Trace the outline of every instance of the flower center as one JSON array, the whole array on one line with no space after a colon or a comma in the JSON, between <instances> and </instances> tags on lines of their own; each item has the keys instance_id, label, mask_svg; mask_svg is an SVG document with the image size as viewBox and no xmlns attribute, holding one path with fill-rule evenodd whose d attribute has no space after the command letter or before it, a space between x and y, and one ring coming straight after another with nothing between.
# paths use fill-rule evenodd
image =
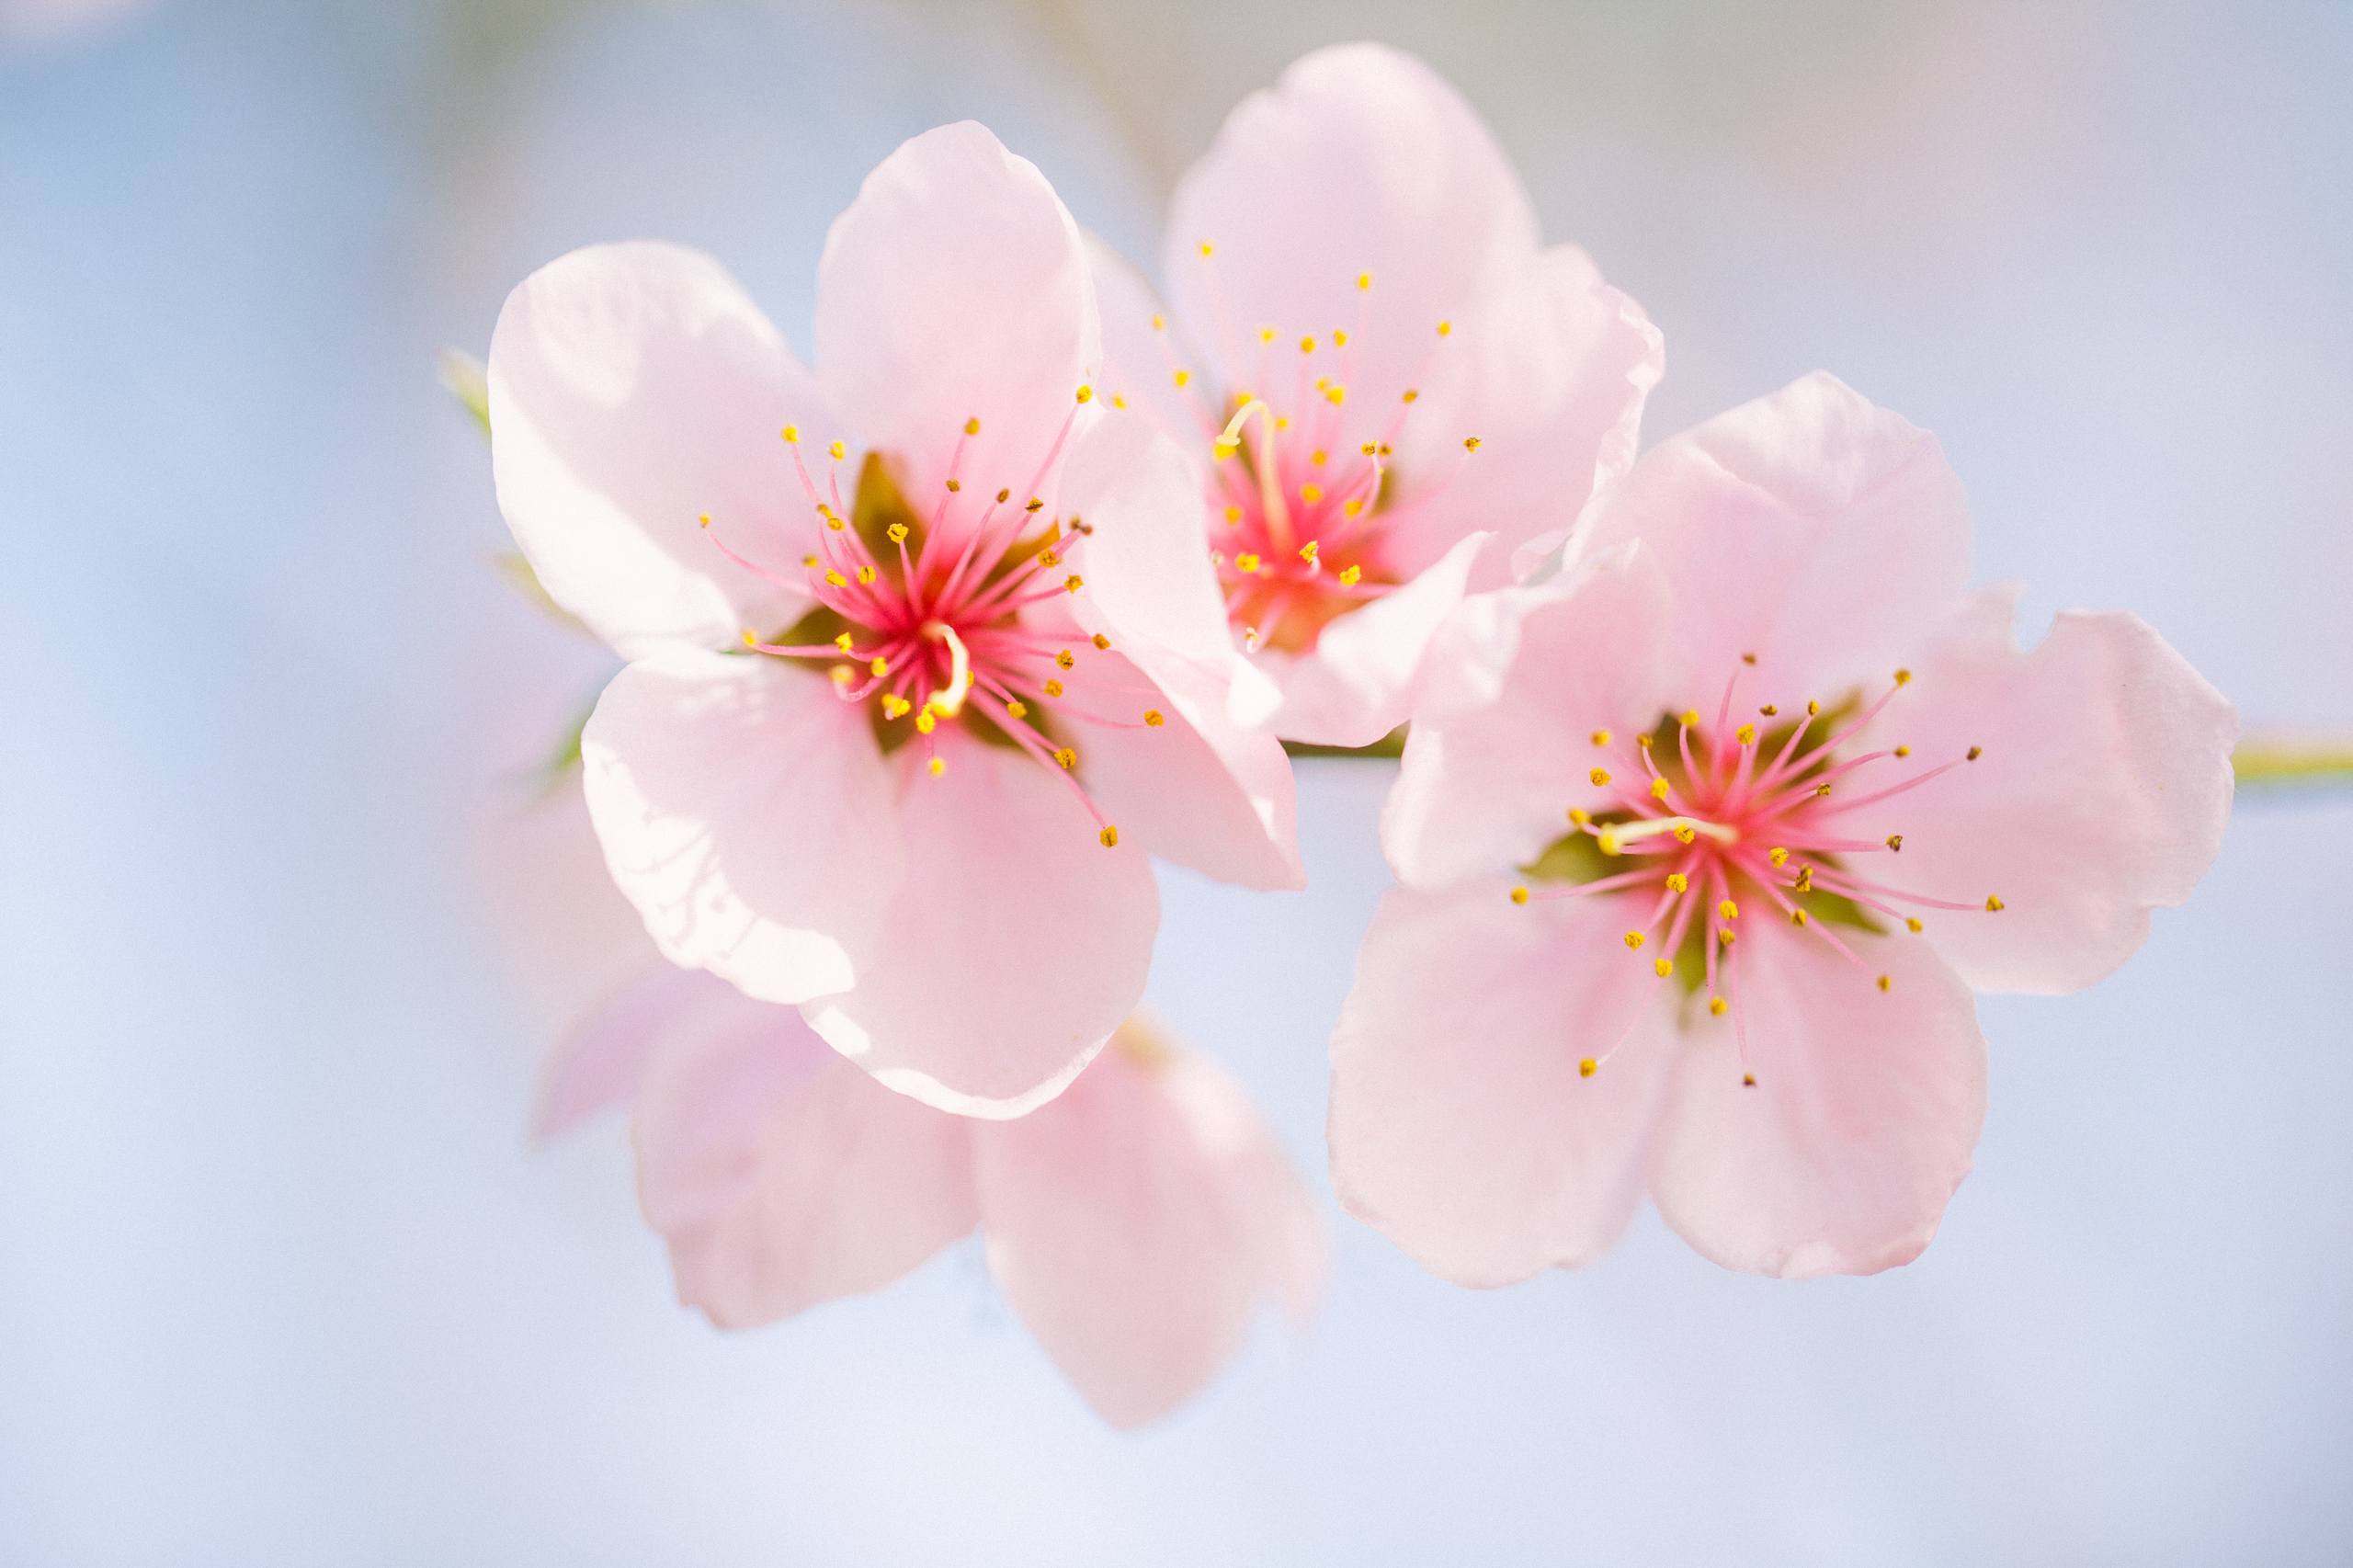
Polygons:
<instances>
[{"instance_id":1,"label":"flower center","mask_svg":"<svg viewBox=\"0 0 2353 1568\"><path fill-rule=\"evenodd\" d=\"M1657 979L1679 975L1688 992L1703 993L1711 1017L1731 1014L1745 1068L1747 1055L1735 957L1743 920L1777 915L1863 969L1861 959L1836 928L1881 933L1899 922L1912 934L1923 930L1920 910L1995 913L2005 907L1997 894L1975 903L1931 896L1888 884L1859 869L1873 856L1900 855L1904 835L1858 838L1847 813L1897 797L1982 756L1982 747L1924 766L1904 744L1857 752L1850 745L1911 681L1910 672L1899 669L1885 690L1865 706L1858 695L1828 710L1817 700L1787 720L1772 703L1735 715L1738 672L1728 682L1712 727L1694 709L1665 717L1647 733L1592 732L1591 785L1605 792L1601 806L1569 808L1571 833L1526 870L1552 886L1512 889L1514 903L1603 894L1631 901L1624 946L1648 958ZM1579 1063L1590 1076L1617 1047ZM1870 981L1881 993L1892 988L1892 977L1881 973Z\"/></svg>"},{"instance_id":2,"label":"flower center","mask_svg":"<svg viewBox=\"0 0 2353 1568\"><path fill-rule=\"evenodd\" d=\"M1079 517L1040 521L1045 505L1033 494L1051 469L1070 431L1069 419L1028 488L969 493L959 470L977 418L966 421L951 455L943 491L927 520L917 515L881 453L866 452L846 512L840 479L846 444L833 440L822 489L802 456L797 426L784 426L801 484L819 521L816 549L800 560L804 577L785 576L758 566L711 532L714 544L737 566L811 595L815 607L777 636L745 629L744 645L755 653L822 665L843 701L871 703L876 741L887 754L913 744L934 778L947 771L937 740L942 725L958 726L984 742L1018 747L1064 779L1095 822L1106 847L1119 839L1082 782L1080 755L1071 737L1079 727L1159 728L1165 718L1156 708L1126 721L1086 707L1087 687L1109 674L1098 656L1111 652L1108 637L1081 632L1068 605L1086 586L1073 562L1093 529Z\"/></svg>"},{"instance_id":3,"label":"flower center","mask_svg":"<svg viewBox=\"0 0 2353 1568\"><path fill-rule=\"evenodd\" d=\"M1421 394L1406 387L1393 404L1369 411L1363 399L1351 400L1350 373L1360 349L1364 300L1373 285L1370 273L1358 274L1358 325L1297 338L1297 369L1288 393L1235 389L1215 411L1193 391L1193 373L1171 361L1171 379L1192 404L1213 457L1210 489L1211 552L1232 623L1246 649L1305 653L1332 621L1394 590L1417 569L1401 558L1390 527L1397 518L1391 457ZM1258 357L1253 384L1271 388L1281 382L1282 332L1268 325L1257 329ZM1450 323L1440 322L1421 370L1453 334ZM1199 253L1206 269L1215 251L1203 244ZM1481 444L1474 436L1463 441L1465 457ZM1165 346L1165 319L1153 322ZM1418 506L1437 492L1415 497Z\"/></svg>"}]
</instances>

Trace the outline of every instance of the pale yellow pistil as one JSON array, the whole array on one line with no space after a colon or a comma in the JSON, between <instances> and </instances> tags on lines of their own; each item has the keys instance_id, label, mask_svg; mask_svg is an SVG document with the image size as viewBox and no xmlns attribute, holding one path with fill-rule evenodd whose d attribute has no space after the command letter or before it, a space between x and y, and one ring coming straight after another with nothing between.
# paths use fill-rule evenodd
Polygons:
<instances>
[{"instance_id":1,"label":"pale yellow pistil","mask_svg":"<svg viewBox=\"0 0 2353 1568\"><path fill-rule=\"evenodd\" d=\"M1701 835L1730 847L1739 842L1739 833L1728 826L1688 816L1671 816L1608 825L1597 834L1598 847L1607 855L1620 854L1628 843L1669 833L1680 842L1688 844Z\"/></svg>"},{"instance_id":2,"label":"pale yellow pistil","mask_svg":"<svg viewBox=\"0 0 2353 1568\"><path fill-rule=\"evenodd\" d=\"M1289 553L1293 544L1290 516L1281 493L1273 450L1277 417L1264 400L1253 397L1243 403L1213 442L1213 455L1222 460L1239 451L1243 430L1255 415L1257 419L1255 467L1268 538L1279 553Z\"/></svg>"},{"instance_id":3,"label":"pale yellow pistil","mask_svg":"<svg viewBox=\"0 0 2353 1568\"><path fill-rule=\"evenodd\" d=\"M951 625L933 619L921 627L922 634L929 640L944 642L949 647L951 662L950 678L946 687L932 694L926 703L926 710L945 718L956 717L974 684L968 648Z\"/></svg>"}]
</instances>

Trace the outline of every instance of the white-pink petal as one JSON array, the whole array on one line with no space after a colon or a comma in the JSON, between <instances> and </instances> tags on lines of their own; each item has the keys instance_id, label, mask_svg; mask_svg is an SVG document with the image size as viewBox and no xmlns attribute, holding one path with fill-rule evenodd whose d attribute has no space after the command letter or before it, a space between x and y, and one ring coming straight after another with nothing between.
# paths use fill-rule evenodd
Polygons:
<instances>
[{"instance_id":1,"label":"white-pink petal","mask_svg":"<svg viewBox=\"0 0 2353 1568\"><path fill-rule=\"evenodd\" d=\"M1622 942L1623 902L1605 894L1512 903L1508 878L1483 878L1435 892L1398 889L1382 901L1358 956L1356 980L1334 1037L1329 1141L1334 1181L1342 1203L1439 1276L1474 1288L1510 1284L1552 1267L1575 1267L1600 1256L1619 1236L1643 1191L1643 1152L1675 1049L1662 998L1668 984ZM1602 1062L1591 1077L1580 1073L1584 1059Z\"/></svg>"},{"instance_id":2,"label":"white-pink petal","mask_svg":"<svg viewBox=\"0 0 2353 1568\"><path fill-rule=\"evenodd\" d=\"M1768 921L1743 932L1735 966L1736 999L1748 1046L1743 1061L1733 1018L1694 1013L1676 1051L1677 1073L1654 1158L1654 1195L1667 1221L1703 1256L1726 1267L1783 1277L1871 1273L1912 1260L1927 1245L1970 1164L1985 1109L1986 1056L1968 987L1917 937L1846 934L1859 966L1808 934Z\"/></svg>"},{"instance_id":3,"label":"white-pink petal","mask_svg":"<svg viewBox=\"0 0 2353 1568\"><path fill-rule=\"evenodd\" d=\"M767 628L789 619L804 596L728 562L698 522L701 515L735 551L775 571L793 565L810 526L779 432L785 421L824 419L823 402L775 329L719 263L696 251L642 242L576 250L540 270L513 290L498 320L486 369L499 506L548 595L629 658L674 642L711 648L732 642L745 624Z\"/></svg>"},{"instance_id":4,"label":"white-pink petal","mask_svg":"<svg viewBox=\"0 0 2353 1568\"><path fill-rule=\"evenodd\" d=\"M903 875L891 776L876 750L866 707L840 701L818 665L676 647L626 666L607 688L583 733L584 784L592 821L615 882L638 909L656 944L672 963L708 970L764 1001L798 1002L852 985Z\"/></svg>"}]
</instances>

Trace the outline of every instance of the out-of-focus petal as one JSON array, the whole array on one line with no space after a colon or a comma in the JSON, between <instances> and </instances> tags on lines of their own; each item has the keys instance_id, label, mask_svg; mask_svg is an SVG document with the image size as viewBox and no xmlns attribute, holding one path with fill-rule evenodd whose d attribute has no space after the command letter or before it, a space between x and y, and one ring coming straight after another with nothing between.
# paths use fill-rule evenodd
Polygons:
<instances>
[{"instance_id":1,"label":"out-of-focus petal","mask_svg":"<svg viewBox=\"0 0 2353 1568\"><path fill-rule=\"evenodd\" d=\"M1705 1256L1727 1267L1785 1277L1870 1273L1910 1261L1926 1247L1970 1164L1985 1108L1986 1058L1970 992L1927 944L1910 937L1848 936L1859 967L1814 937L1767 921L1741 935L1735 1000L1748 1045L1744 1067L1733 1017L1697 1018L1675 1051L1678 1066L1654 1164L1653 1192L1668 1222Z\"/></svg>"},{"instance_id":2,"label":"out-of-focus petal","mask_svg":"<svg viewBox=\"0 0 2353 1568\"><path fill-rule=\"evenodd\" d=\"M1153 432L1171 437L1187 449L1206 452L1215 431L1210 422L1218 388L1202 382L1200 358L1178 322L1172 321L1141 271L1090 233L1085 243L1099 315L1102 352L1098 379L1104 396L1138 415ZM1176 384L1178 370L1187 371L1188 389Z\"/></svg>"},{"instance_id":3,"label":"out-of-focus petal","mask_svg":"<svg viewBox=\"0 0 2353 1568\"><path fill-rule=\"evenodd\" d=\"M1416 60L1384 45L1359 43L1320 50L1291 64L1273 89L1251 96L1233 110L1211 150L1183 178L1173 200L1164 279L1184 319L1222 359L1227 389L1257 385L1260 328L1274 328L1280 341L1342 329L1349 334L1347 380L1364 395L1385 404L1416 381L1436 341L1436 326L1511 277L1537 249L1537 225L1522 187L1490 134L1454 89Z\"/></svg>"},{"instance_id":4,"label":"out-of-focus petal","mask_svg":"<svg viewBox=\"0 0 2353 1568\"><path fill-rule=\"evenodd\" d=\"M1334 1180L1343 1204L1440 1276L1471 1287L1506 1285L1548 1267L1579 1266L1604 1252L1619 1236L1643 1190L1643 1155L1674 1049L1662 999L1665 982L1622 943L1620 901L1603 896L1511 902L1507 881L1487 877L1435 893L1399 889L1382 901L1358 956L1356 980L1333 1040L1330 1143ZM1580 1074L1581 1060L1607 1058L1591 1077Z\"/></svg>"},{"instance_id":5,"label":"out-of-focus petal","mask_svg":"<svg viewBox=\"0 0 2353 1568\"><path fill-rule=\"evenodd\" d=\"M1878 744L1909 745L1910 758L1875 765L1857 783L1875 794L1901 778L1955 760L1962 763L1913 789L1840 815L1840 827L1875 843L1900 833L1901 853L1870 855L1856 873L1905 891L1974 904L1998 895L2001 911L1925 912L1927 937L1975 989L2052 993L2081 989L2114 970L2146 938L2152 909L2182 903L2219 851L2234 792L2231 756L2238 728L2234 709L2151 628L2131 614L2063 612L2038 647L2021 653L2013 642L2014 594L1984 592L1913 662L1914 678L1872 726Z\"/></svg>"},{"instance_id":6,"label":"out-of-focus petal","mask_svg":"<svg viewBox=\"0 0 2353 1568\"><path fill-rule=\"evenodd\" d=\"M850 985L902 878L892 779L875 748L866 708L839 701L819 667L764 657L673 649L624 668L607 689L583 733L584 779L591 817L615 882L638 908L658 947L674 963L709 970L764 1001L796 1002Z\"/></svg>"},{"instance_id":7,"label":"out-of-focus petal","mask_svg":"<svg viewBox=\"0 0 2353 1568\"><path fill-rule=\"evenodd\" d=\"M946 766L941 777L914 776L904 786L900 819L907 868L870 960L859 964L856 986L811 1004L810 1021L836 1049L898 1091L957 1114L992 1118L1017 1117L1061 1093L1139 1000L1159 917L1156 892L1144 850L1123 838L1110 849L1064 779L1025 753L943 728L938 754ZM918 773L917 759L902 753L904 767Z\"/></svg>"},{"instance_id":8,"label":"out-of-focus petal","mask_svg":"<svg viewBox=\"0 0 2353 1568\"><path fill-rule=\"evenodd\" d=\"M908 494L926 510L941 493L966 422L981 421L955 465L963 483L975 494L1037 486L1040 470L1100 357L1097 318L1080 233L1042 175L977 123L959 122L913 137L877 166L831 231L820 266L815 335L819 369L858 439L898 459Z\"/></svg>"},{"instance_id":9,"label":"out-of-focus petal","mask_svg":"<svg viewBox=\"0 0 2353 1568\"><path fill-rule=\"evenodd\" d=\"M779 432L785 422L824 417L813 384L772 325L715 260L678 246L641 242L576 250L535 273L510 294L496 327L487 368L497 496L510 528L549 596L630 658L673 641L710 648L732 641L745 625L780 625L803 596L727 561L698 523L701 515L736 552L772 570L790 567L805 547L809 515Z\"/></svg>"},{"instance_id":10,"label":"out-of-focus petal","mask_svg":"<svg viewBox=\"0 0 2353 1568\"><path fill-rule=\"evenodd\" d=\"M560 1039L543 1063L531 1130L535 1138L551 1139L604 1112L624 1108L635 1099L646 1071L665 1040L704 1010L742 997L722 982L706 973L658 963L616 990L586 1020Z\"/></svg>"},{"instance_id":11,"label":"out-of-focus petal","mask_svg":"<svg viewBox=\"0 0 2353 1568\"><path fill-rule=\"evenodd\" d=\"M1018 1120L975 1127L975 1176L990 1267L1013 1307L1082 1395L1112 1425L1130 1428L1164 1414L1203 1386L1237 1348L1261 1304L1311 1297L1322 1267L1322 1239L1303 1187L1240 1089L1209 1062L1175 1054L1128 1023L1118 1045L1099 1058L1056 1101Z\"/></svg>"},{"instance_id":12,"label":"out-of-focus petal","mask_svg":"<svg viewBox=\"0 0 2353 1568\"><path fill-rule=\"evenodd\" d=\"M971 1230L975 1221L968 1124L885 1089L825 1047L793 1011L735 995L669 1040L649 1073L633 1127L642 1208L668 1244L679 1298L731 1329L774 1321L826 1300L878 1289Z\"/></svg>"},{"instance_id":13,"label":"out-of-focus petal","mask_svg":"<svg viewBox=\"0 0 2353 1568\"><path fill-rule=\"evenodd\" d=\"M1743 693L1784 706L1838 699L1863 681L1885 679L1916 644L1923 629L1938 624L1961 604L1968 573L1969 528L1961 486L1933 437L1865 400L1832 377L1818 372L1654 448L1597 507L1586 533L1587 550L1605 552L1635 539L1658 557L1675 592L1668 629L1685 688L1677 700L1712 712L1728 679L1738 675Z\"/></svg>"}]
</instances>

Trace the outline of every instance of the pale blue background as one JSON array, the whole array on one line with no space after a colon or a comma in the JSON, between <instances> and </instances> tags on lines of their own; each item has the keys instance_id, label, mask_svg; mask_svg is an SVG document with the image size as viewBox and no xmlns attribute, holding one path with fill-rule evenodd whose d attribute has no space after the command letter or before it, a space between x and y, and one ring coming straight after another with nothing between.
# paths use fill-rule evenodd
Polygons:
<instances>
[{"instance_id":1,"label":"pale blue background","mask_svg":"<svg viewBox=\"0 0 2353 1568\"><path fill-rule=\"evenodd\" d=\"M617 1124L534 1154L521 1130L555 991L528 983L483 871L483 837L523 796L517 771L595 687L600 667L519 605L484 564L502 539L479 442L430 381L436 347L483 347L506 287L575 243L648 234L718 251L802 344L822 226L899 137L975 114L1043 165L1086 222L1146 255L1162 189L1234 98L1313 43L1370 34L1422 50L1466 88L1525 169L1553 235L1584 242L1668 335L1653 438L1822 364L1941 434L1972 490L1984 574L2031 579L2030 607L2131 605L2150 617L2257 722L2353 725L2353 10L2338 5L1653 8L1368 3L846 7L169 0L119 26L0 55L0 1564L1906 1562L2336 1562L2353 1553L2353 1030L2346 1019L2353 809L2319 793L2246 801L2206 888L2113 983L2080 998L1988 1004L1995 1096L1976 1168L1924 1260L1878 1279L1785 1286L1716 1272L1647 1218L1602 1266L1493 1295L1451 1290L1337 1214L1329 1306L1303 1339L1269 1330L1200 1401L1140 1437L1105 1431L1008 1316L968 1247L884 1294L729 1339L674 1306L657 1244L637 1221ZM1312 892L1255 900L1171 875L1154 1001L1256 1089L1320 1193L1324 1040L1383 873L1370 841L1383 769L1325 764L1303 782Z\"/></svg>"}]
</instances>

